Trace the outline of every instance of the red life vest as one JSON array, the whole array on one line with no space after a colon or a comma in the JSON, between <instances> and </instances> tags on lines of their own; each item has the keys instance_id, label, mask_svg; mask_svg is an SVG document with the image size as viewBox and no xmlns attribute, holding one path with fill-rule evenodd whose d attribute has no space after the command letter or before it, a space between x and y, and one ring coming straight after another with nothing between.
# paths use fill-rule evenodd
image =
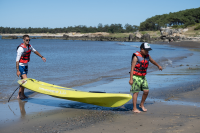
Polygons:
<instances>
[{"instance_id":1,"label":"red life vest","mask_svg":"<svg viewBox=\"0 0 200 133\"><path fill-rule=\"evenodd\" d=\"M146 58L143 58L141 54L139 53L141 52L136 51L138 52L134 53L132 58L132 60L134 56L136 56L138 60L135 66L133 73L133 75L144 76L147 74L147 70L149 63L149 54L144 57Z\"/></svg>"},{"instance_id":2,"label":"red life vest","mask_svg":"<svg viewBox=\"0 0 200 133\"><path fill-rule=\"evenodd\" d=\"M23 52L19 61L21 63L28 63L30 60L30 56L31 52L30 48L31 46L29 43L27 47L22 43L22 44L17 47L21 47L24 49L24 52ZM18 49L19 48L17 48L17 49Z\"/></svg>"}]
</instances>

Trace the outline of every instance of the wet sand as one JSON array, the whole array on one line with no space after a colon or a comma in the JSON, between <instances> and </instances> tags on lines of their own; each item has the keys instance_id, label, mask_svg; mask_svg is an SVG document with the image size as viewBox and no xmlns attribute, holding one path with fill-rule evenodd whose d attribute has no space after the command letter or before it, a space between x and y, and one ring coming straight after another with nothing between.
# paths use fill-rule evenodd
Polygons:
<instances>
[{"instance_id":1,"label":"wet sand","mask_svg":"<svg viewBox=\"0 0 200 133\"><path fill-rule=\"evenodd\" d=\"M166 42L157 42L154 44L166 44L177 47L193 48L200 48L200 41L183 41L181 42L168 42L170 43Z\"/></svg>"},{"instance_id":2,"label":"wet sand","mask_svg":"<svg viewBox=\"0 0 200 133\"><path fill-rule=\"evenodd\" d=\"M95 133L93 132L102 133L114 133L129 132L127 133L136 132L156 132L167 132L184 133L189 132L198 133L200 128L199 129L200 113L200 104L186 104L195 97L199 101L200 88L194 88L194 90L185 92L185 90L180 90L184 93L179 93L179 96L175 96L167 100L155 99L148 98L145 105L149 112L143 112L139 114L132 113L132 103L130 102L126 104L120 108L116 108L112 110L106 110L106 108L100 108L100 110L96 110L94 107L90 108L82 108L82 105L75 105L70 108L65 108L65 107L55 110L41 112L29 114L25 117L25 109L21 110L22 115L20 119L11 123L5 124L0 128L2 133L6 132L13 132L15 131L24 133L25 132L29 133L38 132L48 132L52 133L55 132L86 133ZM175 102L178 97L180 103ZM36 108L40 109L39 105L35 105ZM19 101L21 104L25 101ZM183 102L179 99L184 99ZM12 111L16 113L16 110ZM27 107L31 107L26 105L27 110ZM184 102L185 99L187 102Z\"/></svg>"},{"instance_id":3,"label":"wet sand","mask_svg":"<svg viewBox=\"0 0 200 133\"><path fill-rule=\"evenodd\" d=\"M155 133L159 132L169 133L167 132L184 133L188 132L197 133L200 131L199 123L200 119L200 90L199 75L193 75L195 80L184 80L188 73L194 73L200 70L199 68L200 64L192 64L190 69L183 63L184 67L180 66L173 68L174 72L178 69L182 69L185 71L182 75L174 73L172 74L168 71L156 72L148 78L158 78L163 82L157 83L158 87L151 91L146 101L145 105L149 112L142 112L139 114L132 112L132 102L130 101L122 107L116 108L106 108L74 102L68 102L60 99L56 99L49 96L37 95L35 99L31 97L28 101L14 100L9 103L4 103L0 104L2 111L1 109L0 133L15 132L29 133L36 132L50 132L93 133L95 132L100 133L116 132L114 133L131 132L150 132ZM103 87L115 86L117 82L119 87L123 87L124 90L129 90L130 88L128 84L128 77L123 79L117 79ZM170 43L169 45L194 49L198 49L200 44L199 42L180 42L178 43ZM138 98L138 105L141 98L141 94ZM164 82L168 82L166 86L162 86ZM181 81L176 82L177 78ZM149 84L153 84L150 81Z\"/></svg>"}]
</instances>

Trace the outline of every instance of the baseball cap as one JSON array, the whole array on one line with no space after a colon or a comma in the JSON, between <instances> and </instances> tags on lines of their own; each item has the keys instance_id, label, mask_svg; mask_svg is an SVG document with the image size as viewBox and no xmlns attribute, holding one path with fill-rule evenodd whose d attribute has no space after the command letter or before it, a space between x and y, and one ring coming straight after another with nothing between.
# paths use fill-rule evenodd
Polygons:
<instances>
[{"instance_id":1,"label":"baseball cap","mask_svg":"<svg viewBox=\"0 0 200 133\"><path fill-rule=\"evenodd\" d=\"M152 50L149 44L147 43L142 43L140 47L140 50L142 48L148 51Z\"/></svg>"}]
</instances>

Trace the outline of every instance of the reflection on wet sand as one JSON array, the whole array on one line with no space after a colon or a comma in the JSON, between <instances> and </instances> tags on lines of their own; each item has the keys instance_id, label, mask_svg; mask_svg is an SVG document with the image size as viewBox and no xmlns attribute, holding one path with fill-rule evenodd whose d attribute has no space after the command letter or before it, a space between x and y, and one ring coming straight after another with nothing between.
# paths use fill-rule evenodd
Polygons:
<instances>
[{"instance_id":1,"label":"reflection on wet sand","mask_svg":"<svg viewBox=\"0 0 200 133\"><path fill-rule=\"evenodd\" d=\"M28 101L23 101L19 99L18 100L19 106L20 108L21 118L24 118L26 114L25 107L24 109L25 105L25 103Z\"/></svg>"},{"instance_id":2,"label":"reflection on wet sand","mask_svg":"<svg viewBox=\"0 0 200 133\"><path fill-rule=\"evenodd\" d=\"M11 109L9 105L8 106L11 111L11 113L12 111L15 116L16 116L15 112Z\"/></svg>"},{"instance_id":3,"label":"reflection on wet sand","mask_svg":"<svg viewBox=\"0 0 200 133\"><path fill-rule=\"evenodd\" d=\"M19 105L21 116L21 118L24 118L26 114L25 107L25 103L28 101L23 101L19 99L18 100ZM17 116L10 106L8 104L8 107L12 113L16 116Z\"/></svg>"}]
</instances>

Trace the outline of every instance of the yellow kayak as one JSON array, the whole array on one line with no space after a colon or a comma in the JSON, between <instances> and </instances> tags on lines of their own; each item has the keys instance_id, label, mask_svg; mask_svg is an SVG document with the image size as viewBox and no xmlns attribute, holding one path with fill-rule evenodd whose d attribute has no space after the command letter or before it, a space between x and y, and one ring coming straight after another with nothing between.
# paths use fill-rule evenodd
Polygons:
<instances>
[{"instance_id":1,"label":"yellow kayak","mask_svg":"<svg viewBox=\"0 0 200 133\"><path fill-rule=\"evenodd\" d=\"M30 78L26 78L28 79L23 79L18 81L19 84L28 89L33 91L59 98L86 103L91 104L107 107L117 107L121 106L129 101L133 97L129 94L113 93L105 93L93 92L89 92L79 91L71 88L63 87L47 83Z\"/></svg>"}]
</instances>

